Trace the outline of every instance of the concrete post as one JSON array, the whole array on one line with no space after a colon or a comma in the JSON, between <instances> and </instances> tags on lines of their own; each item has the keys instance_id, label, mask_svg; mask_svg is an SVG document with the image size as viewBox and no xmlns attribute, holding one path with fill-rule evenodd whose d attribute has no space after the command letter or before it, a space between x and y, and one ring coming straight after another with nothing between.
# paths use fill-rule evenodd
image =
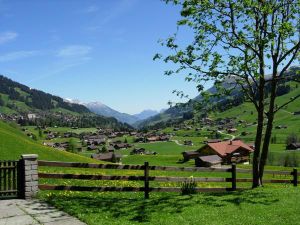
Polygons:
<instances>
[{"instance_id":1,"label":"concrete post","mask_svg":"<svg viewBox=\"0 0 300 225\"><path fill-rule=\"evenodd\" d=\"M22 171L23 180L22 178L22 193L23 191L22 196L26 199L30 199L36 196L36 195L38 191L38 163L37 161L38 155L34 154L29 154L21 156L22 166L24 168L20 169L24 171Z\"/></svg>"}]
</instances>

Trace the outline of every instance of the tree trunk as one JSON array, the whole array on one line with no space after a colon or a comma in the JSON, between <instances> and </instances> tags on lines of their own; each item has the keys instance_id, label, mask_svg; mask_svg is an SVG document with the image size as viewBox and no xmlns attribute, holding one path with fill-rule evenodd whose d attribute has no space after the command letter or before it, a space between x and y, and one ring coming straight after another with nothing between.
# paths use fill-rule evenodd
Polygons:
<instances>
[{"instance_id":1,"label":"tree trunk","mask_svg":"<svg viewBox=\"0 0 300 225\"><path fill-rule=\"evenodd\" d=\"M262 149L262 151L259 166L259 176L261 181L262 181L264 170L264 169L268 155L270 142L272 133L274 116L275 102L276 96L277 82L275 78L276 78L277 72L277 67L274 67L271 85L271 90L270 99L269 108L267 116L268 120L267 125L265 132L264 141Z\"/></svg>"},{"instance_id":2,"label":"tree trunk","mask_svg":"<svg viewBox=\"0 0 300 225\"><path fill-rule=\"evenodd\" d=\"M252 176L253 174L253 179L252 188L255 188L261 185L261 182L259 174L260 154L261 145L263 133L264 115L264 88L265 82L263 74L263 71L261 71L262 76L261 76L259 84L259 103L258 101L259 106L257 110L258 115L257 116L257 128L255 142L255 148L253 156L253 171Z\"/></svg>"},{"instance_id":3,"label":"tree trunk","mask_svg":"<svg viewBox=\"0 0 300 225\"><path fill-rule=\"evenodd\" d=\"M259 173L260 155L260 151L262 138L263 126L264 117L263 116L263 110L261 113L259 110L258 115L258 120L256 136L255 141L255 148L253 156L253 179L252 188L255 188L261 185Z\"/></svg>"}]
</instances>

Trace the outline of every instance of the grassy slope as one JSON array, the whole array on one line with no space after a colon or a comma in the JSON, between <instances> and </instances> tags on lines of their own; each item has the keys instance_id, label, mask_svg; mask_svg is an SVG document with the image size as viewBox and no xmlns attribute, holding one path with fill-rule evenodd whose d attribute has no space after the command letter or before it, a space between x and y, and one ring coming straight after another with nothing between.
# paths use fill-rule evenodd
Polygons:
<instances>
[{"instance_id":1,"label":"grassy slope","mask_svg":"<svg viewBox=\"0 0 300 225\"><path fill-rule=\"evenodd\" d=\"M300 129L299 125L300 121L300 115L292 115L293 112L300 110L300 100L298 99L290 104L285 108L281 110L276 114L274 122L274 128L278 125L285 125L289 128L285 129L273 129L273 136L276 136L277 140L277 143L284 143L286 138L288 134L293 133L300 133ZM248 123L252 123L256 121L256 111L251 103L245 103L241 105L233 108L221 113L216 113L211 116L214 118L236 117L240 120L244 120ZM298 88L285 95L278 97L276 103L279 106L288 101L290 98L300 94L300 88ZM238 133L243 131L247 131L251 133L244 137L240 137L247 141L253 139L255 134L256 126L242 127L238 127ZM253 112L253 114L250 113Z\"/></svg>"},{"instance_id":2,"label":"grassy slope","mask_svg":"<svg viewBox=\"0 0 300 225\"><path fill-rule=\"evenodd\" d=\"M24 135L19 129L1 121L0 122L0 160L9 160L21 158L20 157L21 154L38 154L40 159L46 160L65 161L93 162L95 161L86 157L81 156L67 152L55 150L41 145L41 144L35 142Z\"/></svg>"}]
</instances>

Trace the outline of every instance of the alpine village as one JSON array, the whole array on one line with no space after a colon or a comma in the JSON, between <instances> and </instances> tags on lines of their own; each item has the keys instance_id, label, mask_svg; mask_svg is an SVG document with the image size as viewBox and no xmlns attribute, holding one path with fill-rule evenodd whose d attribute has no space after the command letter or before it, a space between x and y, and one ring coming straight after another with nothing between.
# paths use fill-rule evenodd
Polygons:
<instances>
[{"instance_id":1,"label":"alpine village","mask_svg":"<svg viewBox=\"0 0 300 225\"><path fill-rule=\"evenodd\" d=\"M0 225L54 224L123 225L290 225L300 224L300 13L300 0L161 0L71 1L5 1L0 1L0 13L3 18L0 33L0 104ZM68 38L67 34L75 29L80 37L73 37L75 42L92 43L92 32L100 30L106 39L96 41L103 51L99 56L84 45L71 45L55 53L55 47L45 53L23 50L32 48L39 49L41 39L31 38L25 33L42 32L38 20L46 26L56 26L57 30L51 32L57 36L51 45ZM122 58L110 47L109 33L121 36L113 25L117 22L122 23L122 36L134 31L139 38L127 41L119 39L114 43ZM99 74L108 72L95 65L104 64L111 59L112 71L119 71L127 82ZM139 52L148 51L138 42L151 45L151 57L146 59L149 64L143 63ZM52 54L57 54L50 73L40 66ZM116 101L117 111L93 99ZM137 114L139 107L154 107L156 103L163 110L146 110ZM22 39L27 40L13 46L21 51L9 53L11 44ZM176 99L168 104L163 98L164 93L171 93L168 98ZM79 32L82 26L91 30L85 36ZM92 20L91 15L100 27L88 27ZM180 87L172 93L172 81ZM144 36L153 33L155 41ZM151 76L152 71L161 71L157 76ZM88 76L89 72L97 74L98 78ZM127 73L138 73L131 79ZM82 67L86 62L87 66L77 70L74 65ZM6 31L9 27L20 32ZM45 10L46 20L40 13ZM196 93L193 97L184 92ZM87 86L75 86L86 82ZM192 87L197 92L188 92ZM13 24L17 20L22 26ZM166 28L173 24L173 30ZM135 71L133 67L144 68Z\"/></svg>"}]
</instances>

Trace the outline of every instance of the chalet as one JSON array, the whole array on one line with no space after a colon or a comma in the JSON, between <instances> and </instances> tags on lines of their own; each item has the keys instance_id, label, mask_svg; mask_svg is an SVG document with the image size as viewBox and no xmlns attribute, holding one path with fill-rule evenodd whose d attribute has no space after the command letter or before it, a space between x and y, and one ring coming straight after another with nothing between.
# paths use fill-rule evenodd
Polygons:
<instances>
[{"instance_id":1,"label":"chalet","mask_svg":"<svg viewBox=\"0 0 300 225\"><path fill-rule=\"evenodd\" d=\"M32 113L28 113L30 114L27 114L27 118L30 120L35 120L37 117L37 115Z\"/></svg>"},{"instance_id":2,"label":"chalet","mask_svg":"<svg viewBox=\"0 0 300 225\"><path fill-rule=\"evenodd\" d=\"M239 140L234 140L236 141L227 141L214 143L210 143L196 151L199 152L200 156L215 155L217 155L222 158L222 163L224 164L228 164L233 162L237 162L237 163L241 162L245 162L249 161L250 157L250 155L253 151L253 149L251 148L246 144Z\"/></svg>"},{"instance_id":3,"label":"chalet","mask_svg":"<svg viewBox=\"0 0 300 225\"><path fill-rule=\"evenodd\" d=\"M166 135L160 135L159 138L160 141L169 141L170 140L170 136Z\"/></svg>"},{"instance_id":4,"label":"chalet","mask_svg":"<svg viewBox=\"0 0 300 225\"><path fill-rule=\"evenodd\" d=\"M135 137L135 142L138 143L139 142L140 143L145 141L145 138L143 137Z\"/></svg>"},{"instance_id":5,"label":"chalet","mask_svg":"<svg viewBox=\"0 0 300 225\"><path fill-rule=\"evenodd\" d=\"M287 129L287 126L285 125L278 125L274 128L277 129Z\"/></svg>"},{"instance_id":6,"label":"chalet","mask_svg":"<svg viewBox=\"0 0 300 225\"><path fill-rule=\"evenodd\" d=\"M99 160L113 162L113 163L117 163L121 162L121 158L122 156L113 152L107 152L109 153L93 154L91 157L91 158Z\"/></svg>"},{"instance_id":7,"label":"chalet","mask_svg":"<svg viewBox=\"0 0 300 225\"><path fill-rule=\"evenodd\" d=\"M115 149L119 150L117 149L124 149L132 147L133 146L127 143L117 143L112 145Z\"/></svg>"},{"instance_id":8,"label":"chalet","mask_svg":"<svg viewBox=\"0 0 300 225\"><path fill-rule=\"evenodd\" d=\"M155 142L160 140L161 139L157 136L150 136L152 137L147 137L146 140L148 142Z\"/></svg>"},{"instance_id":9,"label":"chalet","mask_svg":"<svg viewBox=\"0 0 300 225\"><path fill-rule=\"evenodd\" d=\"M221 167L222 159L222 158L217 155L209 155L207 156L202 156L195 158L195 166L198 167Z\"/></svg>"},{"instance_id":10,"label":"chalet","mask_svg":"<svg viewBox=\"0 0 300 225\"><path fill-rule=\"evenodd\" d=\"M157 152L148 151L143 148L137 148L133 149L130 153L132 155L138 155L136 154L143 155L157 155Z\"/></svg>"},{"instance_id":11,"label":"chalet","mask_svg":"<svg viewBox=\"0 0 300 225\"><path fill-rule=\"evenodd\" d=\"M137 148L133 149L130 153L132 155L141 154L142 155L146 153L146 152L145 148Z\"/></svg>"},{"instance_id":12,"label":"chalet","mask_svg":"<svg viewBox=\"0 0 300 225\"><path fill-rule=\"evenodd\" d=\"M291 143L286 146L286 150L296 150L300 149L300 143Z\"/></svg>"}]
</instances>

